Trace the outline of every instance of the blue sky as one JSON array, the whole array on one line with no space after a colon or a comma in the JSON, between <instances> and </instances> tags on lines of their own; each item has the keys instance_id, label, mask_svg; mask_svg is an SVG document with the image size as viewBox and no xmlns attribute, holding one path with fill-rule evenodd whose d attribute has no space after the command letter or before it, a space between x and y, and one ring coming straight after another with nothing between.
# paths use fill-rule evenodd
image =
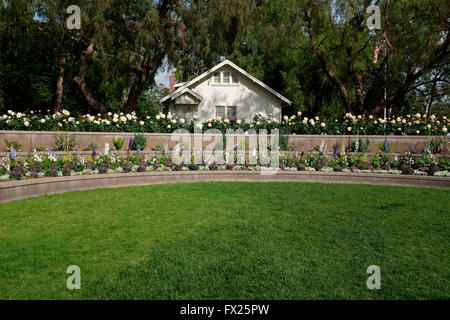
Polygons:
<instances>
[{"instance_id":1,"label":"blue sky","mask_svg":"<svg viewBox=\"0 0 450 320\"><path fill-rule=\"evenodd\" d=\"M169 87L169 78L172 73L172 70L169 71L167 67L163 67L165 68L160 68L160 70L158 70L158 72L155 77L155 83L158 84L162 84L166 87Z\"/></svg>"}]
</instances>

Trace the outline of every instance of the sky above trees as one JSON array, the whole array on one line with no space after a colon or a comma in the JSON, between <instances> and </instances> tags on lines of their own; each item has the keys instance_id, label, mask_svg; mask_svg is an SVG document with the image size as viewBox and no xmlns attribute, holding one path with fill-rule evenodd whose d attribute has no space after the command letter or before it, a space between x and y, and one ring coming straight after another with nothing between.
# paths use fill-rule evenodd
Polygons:
<instances>
[{"instance_id":1,"label":"sky above trees","mask_svg":"<svg viewBox=\"0 0 450 320\"><path fill-rule=\"evenodd\" d=\"M429 113L448 113L449 25L449 1L399 0L395 1L347 0L279 0L275 1L253 0L158 0L5 0L0 12L0 111L10 109L25 110L38 109L69 110L104 114L108 111L132 112L151 95L143 94L157 83L168 85L168 75L174 73L178 81L184 81L200 74L226 58L232 61L294 102L291 112L300 111L307 113L338 117L348 112L356 114L379 114L385 107L396 113L424 112ZM66 25L67 7L75 3L81 8L81 29L69 30ZM367 7L374 4L379 6L381 29L370 31L367 27L367 20L371 14L366 12ZM374 64L374 49L379 47L378 60Z\"/></svg>"}]
</instances>

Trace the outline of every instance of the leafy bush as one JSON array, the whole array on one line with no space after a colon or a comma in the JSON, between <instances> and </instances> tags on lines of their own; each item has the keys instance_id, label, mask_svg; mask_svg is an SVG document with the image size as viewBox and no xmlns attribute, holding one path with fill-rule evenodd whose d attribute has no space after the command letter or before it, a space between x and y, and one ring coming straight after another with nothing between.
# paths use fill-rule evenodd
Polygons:
<instances>
[{"instance_id":1,"label":"leafy bush","mask_svg":"<svg viewBox=\"0 0 450 320\"><path fill-rule=\"evenodd\" d=\"M98 149L98 145L94 142L90 142L88 146L86 151L92 151Z\"/></svg>"},{"instance_id":2,"label":"leafy bush","mask_svg":"<svg viewBox=\"0 0 450 320\"><path fill-rule=\"evenodd\" d=\"M358 139L352 142L350 147L350 151L353 152L360 152L364 153L367 152L369 147L370 143L369 139L365 138L367 139L364 141L360 138L358 138Z\"/></svg>"},{"instance_id":3,"label":"leafy bush","mask_svg":"<svg viewBox=\"0 0 450 320\"><path fill-rule=\"evenodd\" d=\"M10 147L13 146L14 150L19 151L20 151L21 145L18 141L10 141L6 139L4 139L4 142L7 147L6 151L8 152L10 151Z\"/></svg>"},{"instance_id":4,"label":"leafy bush","mask_svg":"<svg viewBox=\"0 0 450 320\"><path fill-rule=\"evenodd\" d=\"M124 139L123 138L119 138L116 140L117 139L113 139L113 144L116 150L120 150L123 146L124 142Z\"/></svg>"},{"instance_id":5,"label":"leafy bush","mask_svg":"<svg viewBox=\"0 0 450 320\"><path fill-rule=\"evenodd\" d=\"M378 144L379 151L389 153L392 151L392 146L389 142L387 145L387 151L385 151L385 144L386 143L382 142Z\"/></svg>"},{"instance_id":6,"label":"leafy bush","mask_svg":"<svg viewBox=\"0 0 450 320\"><path fill-rule=\"evenodd\" d=\"M53 150L58 151L64 151L68 152L71 151L76 144L75 137L73 134L69 134L67 133L65 134L61 134L57 136L53 147Z\"/></svg>"},{"instance_id":7,"label":"leafy bush","mask_svg":"<svg viewBox=\"0 0 450 320\"><path fill-rule=\"evenodd\" d=\"M432 154L438 154L442 152L446 149L445 140L444 138L438 137L433 137L429 139L428 140L427 144Z\"/></svg>"},{"instance_id":8,"label":"leafy bush","mask_svg":"<svg viewBox=\"0 0 450 320\"><path fill-rule=\"evenodd\" d=\"M140 134L135 134L132 143L132 150L144 150L146 145L146 138L144 135Z\"/></svg>"},{"instance_id":9,"label":"leafy bush","mask_svg":"<svg viewBox=\"0 0 450 320\"><path fill-rule=\"evenodd\" d=\"M289 147L288 148L289 136L280 134L279 139L279 147L281 151L289 151L293 149Z\"/></svg>"}]
</instances>

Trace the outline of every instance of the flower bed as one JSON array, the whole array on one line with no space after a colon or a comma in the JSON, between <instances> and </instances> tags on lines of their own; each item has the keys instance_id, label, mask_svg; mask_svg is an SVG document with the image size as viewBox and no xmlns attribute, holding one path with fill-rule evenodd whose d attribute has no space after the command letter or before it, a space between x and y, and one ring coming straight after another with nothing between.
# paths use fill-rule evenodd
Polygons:
<instances>
[{"instance_id":1,"label":"flower bed","mask_svg":"<svg viewBox=\"0 0 450 320\"><path fill-rule=\"evenodd\" d=\"M93 151L91 155L83 155L72 153L68 153L64 155L55 155L50 151L44 155L34 152L14 159L2 158L0 165L0 180L4 181L50 177L139 172L164 171L262 171L267 170L290 171L304 171L372 173L386 173L393 174L450 176L450 159L445 157L439 159L429 152L424 153L418 161L409 152L401 156L391 156L384 153L376 153L370 161L366 153L351 154L335 152L330 160L324 153L308 153L304 154L292 153L282 155L278 154L279 162L275 168L273 164L274 160L267 154L249 154L248 158L242 155L231 155L225 151L223 158L208 156L200 163L194 165L193 156L189 164L181 153L174 157L168 154L152 155L145 155L140 152L114 153L104 154Z\"/></svg>"},{"instance_id":2,"label":"flower bed","mask_svg":"<svg viewBox=\"0 0 450 320\"><path fill-rule=\"evenodd\" d=\"M380 135L384 134L405 135L446 135L450 120L445 116L440 118L433 115L428 118L421 114L401 116L391 116L385 120L372 116L365 116L346 114L343 119L323 119L317 116L310 118L303 116L301 112L291 116L284 116L281 122L272 116L261 113L254 116L253 122L239 121L233 123L226 119L217 118L201 123L195 120L189 121L178 119L170 113L166 115L162 113L153 117L147 116L139 120L135 113L127 114L116 114L110 113L104 118L99 115L91 115L73 116L66 109L61 113L51 114L39 112L22 113L9 110L6 114L0 117L0 130L60 131L97 132L137 132L160 133L170 133L177 129L184 129L194 133L194 127L204 132L209 129L217 129L221 131L228 129L241 129L245 131L253 129L257 132L261 129L281 129L284 133L299 134L363 135Z\"/></svg>"}]
</instances>

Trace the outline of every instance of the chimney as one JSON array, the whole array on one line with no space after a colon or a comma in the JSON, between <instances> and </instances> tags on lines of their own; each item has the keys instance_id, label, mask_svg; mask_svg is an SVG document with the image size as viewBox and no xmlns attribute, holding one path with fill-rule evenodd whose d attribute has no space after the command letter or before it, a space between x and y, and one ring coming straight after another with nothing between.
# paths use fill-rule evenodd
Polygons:
<instances>
[{"instance_id":1,"label":"chimney","mask_svg":"<svg viewBox=\"0 0 450 320\"><path fill-rule=\"evenodd\" d=\"M175 78L172 74L172 76L170 76L169 81L169 93L172 93L173 92L175 87L174 88L175 84Z\"/></svg>"}]
</instances>

